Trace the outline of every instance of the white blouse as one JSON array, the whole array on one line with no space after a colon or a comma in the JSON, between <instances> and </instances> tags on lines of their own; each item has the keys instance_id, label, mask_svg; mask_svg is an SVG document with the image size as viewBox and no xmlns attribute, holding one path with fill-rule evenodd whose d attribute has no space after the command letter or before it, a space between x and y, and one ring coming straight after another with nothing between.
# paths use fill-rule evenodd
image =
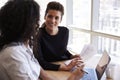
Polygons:
<instances>
[{"instance_id":1,"label":"white blouse","mask_svg":"<svg viewBox=\"0 0 120 80\"><path fill-rule=\"evenodd\" d=\"M31 47L24 47L26 46L22 43L11 43L11 44L6 46L0 53L0 80L38 80L38 78L40 74L40 66L38 62L35 58L31 49L29 48Z\"/></svg>"}]
</instances>

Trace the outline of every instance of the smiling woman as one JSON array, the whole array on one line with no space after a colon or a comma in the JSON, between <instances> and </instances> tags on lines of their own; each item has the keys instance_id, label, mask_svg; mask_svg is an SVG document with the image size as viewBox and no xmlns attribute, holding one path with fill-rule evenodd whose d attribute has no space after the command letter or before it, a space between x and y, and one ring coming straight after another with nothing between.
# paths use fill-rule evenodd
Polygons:
<instances>
[{"instance_id":1,"label":"smiling woman","mask_svg":"<svg viewBox=\"0 0 120 80\"><path fill-rule=\"evenodd\" d=\"M60 11L50 10L48 11L50 12L45 12L48 14L45 14L44 20L45 18L45 23L47 26L46 25L46 30L48 33L48 34L52 35L56 35L58 32L58 26L61 21L62 17L62 15Z\"/></svg>"},{"instance_id":2,"label":"smiling woman","mask_svg":"<svg viewBox=\"0 0 120 80\"><path fill-rule=\"evenodd\" d=\"M58 2L54 1L50 2L49 2L46 9L44 18L45 20L44 24L41 27L39 31L38 37L36 42L38 42L36 51L35 53L39 55L35 56L37 57L39 62L44 69L51 70L63 70L67 71L72 69L73 67L77 65L77 63L80 58L80 56L75 55L75 56L70 53L67 49L68 40L69 32L68 28L67 28L63 26L59 26L59 25L62 20L64 13L64 8L62 4ZM71 63L70 64L65 66L54 64L50 63L52 62L64 60L70 59L73 58L75 59L75 61L71 61Z\"/></svg>"}]
</instances>

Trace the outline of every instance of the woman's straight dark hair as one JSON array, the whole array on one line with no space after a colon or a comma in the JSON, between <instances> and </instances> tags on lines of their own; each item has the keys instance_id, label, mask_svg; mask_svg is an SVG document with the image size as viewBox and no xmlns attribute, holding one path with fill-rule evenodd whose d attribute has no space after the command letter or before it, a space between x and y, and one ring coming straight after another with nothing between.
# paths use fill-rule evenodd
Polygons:
<instances>
[{"instance_id":1,"label":"woman's straight dark hair","mask_svg":"<svg viewBox=\"0 0 120 80\"><path fill-rule=\"evenodd\" d=\"M52 1L48 3L47 6L45 13L45 17L46 16L49 10L54 10L62 12L61 13L61 17L63 17L64 13L64 8L62 4L58 2L54 1Z\"/></svg>"}]
</instances>

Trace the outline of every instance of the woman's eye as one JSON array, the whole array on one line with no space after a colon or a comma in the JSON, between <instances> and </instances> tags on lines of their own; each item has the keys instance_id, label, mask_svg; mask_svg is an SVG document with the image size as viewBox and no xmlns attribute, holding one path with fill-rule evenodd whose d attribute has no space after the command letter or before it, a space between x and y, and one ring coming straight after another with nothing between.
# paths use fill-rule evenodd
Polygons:
<instances>
[{"instance_id":1,"label":"woman's eye","mask_svg":"<svg viewBox=\"0 0 120 80\"><path fill-rule=\"evenodd\" d=\"M60 19L58 18L60 17L55 17L56 20Z\"/></svg>"},{"instance_id":2,"label":"woman's eye","mask_svg":"<svg viewBox=\"0 0 120 80\"><path fill-rule=\"evenodd\" d=\"M49 14L48 18L52 18L51 14L50 16Z\"/></svg>"}]
</instances>

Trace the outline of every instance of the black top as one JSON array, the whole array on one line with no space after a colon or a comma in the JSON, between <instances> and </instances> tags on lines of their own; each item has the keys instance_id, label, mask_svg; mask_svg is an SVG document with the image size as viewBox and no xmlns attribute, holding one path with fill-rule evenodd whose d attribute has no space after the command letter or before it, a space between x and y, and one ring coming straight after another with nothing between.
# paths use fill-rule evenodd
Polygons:
<instances>
[{"instance_id":1,"label":"black top","mask_svg":"<svg viewBox=\"0 0 120 80\"><path fill-rule=\"evenodd\" d=\"M38 40L37 38L38 42L37 48L38 47L37 51L39 58L38 56L38 60L43 69L52 70L58 70L60 66L61 65L58 65L50 63L51 62L59 61L64 60L70 59L71 54L69 52L67 49L67 45L68 41L69 30L65 27L63 27L59 26L58 28L59 30L57 34L58 35L49 35L46 31L44 27L42 28L40 28L39 32L38 36L39 34Z\"/></svg>"}]
</instances>

